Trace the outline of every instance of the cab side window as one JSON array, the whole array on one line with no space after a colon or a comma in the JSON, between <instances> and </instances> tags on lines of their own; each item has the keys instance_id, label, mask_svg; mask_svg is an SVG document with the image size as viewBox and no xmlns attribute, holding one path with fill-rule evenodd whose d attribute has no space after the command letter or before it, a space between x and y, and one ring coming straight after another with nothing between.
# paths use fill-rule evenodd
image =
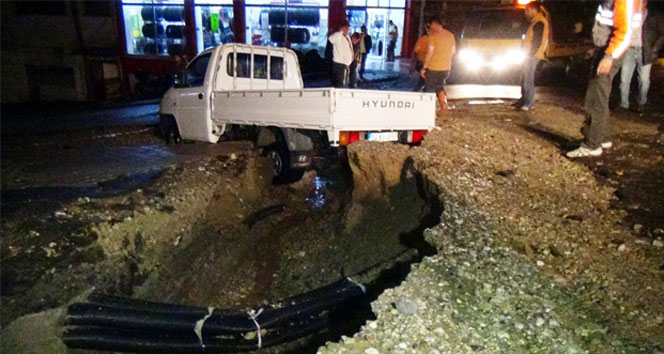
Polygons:
<instances>
[{"instance_id":1,"label":"cab side window","mask_svg":"<svg viewBox=\"0 0 664 354\"><path fill-rule=\"evenodd\" d=\"M282 57L271 56L270 59L270 79L273 80L283 80L284 76L284 62Z\"/></svg>"},{"instance_id":2,"label":"cab side window","mask_svg":"<svg viewBox=\"0 0 664 354\"><path fill-rule=\"evenodd\" d=\"M193 61L187 68L187 71L185 79L185 85L189 87L193 87L202 86L204 83L205 76L211 55L209 52L208 54L200 56Z\"/></svg>"},{"instance_id":3,"label":"cab side window","mask_svg":"<svg viewBox=\"0 0 664 354\"><path fill-rule=\"evenodd\" d=\"M237 53L237 65L235 62L235 57L234 53L229 53L227 60L227 74L232 77L235 76L234 73L236 73L238 78L250 78L251 69L250 54L244 53Z\"/></svg>"},{"instance_id":4,"label":"cab side window","mask_svg":"<svg viewBox=\"0 0 664 354\"><path fill-rule=\"evenodd\" d=\"M265 55L254 55L254 76L252 76L256 79L267 79L268 72L267 69L267 56Z\"/></svg>"}]
</instances>

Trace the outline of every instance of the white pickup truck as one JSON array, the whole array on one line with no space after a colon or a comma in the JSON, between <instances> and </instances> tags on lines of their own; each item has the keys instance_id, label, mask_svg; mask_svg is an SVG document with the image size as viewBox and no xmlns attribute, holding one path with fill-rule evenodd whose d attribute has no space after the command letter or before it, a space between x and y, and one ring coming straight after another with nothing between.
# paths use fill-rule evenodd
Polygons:
<instances>
[{"instance_id":1,"label":"white pickup truck","mask_svg":"<svg viewBox=\"0 0 664 354\"><path fill-rule=\"evenodd\" d=\"M311 163L314 146L311 137L324 135L331 146L345 145L360 140L417 143L435 126L435 95L430 93L421 93L330 88L304 89L297 58L293 51L283 48L255 46L240 44L227 44L205 50L193 59L176 85L166 92L160 105L160 129L167 142L185 139L216 143L224 133L232 136L235 130L251 127L257 130L256 141L258 147L263 147L273 162L278 181L297 180Z\"/></svg>"}]
</instances>

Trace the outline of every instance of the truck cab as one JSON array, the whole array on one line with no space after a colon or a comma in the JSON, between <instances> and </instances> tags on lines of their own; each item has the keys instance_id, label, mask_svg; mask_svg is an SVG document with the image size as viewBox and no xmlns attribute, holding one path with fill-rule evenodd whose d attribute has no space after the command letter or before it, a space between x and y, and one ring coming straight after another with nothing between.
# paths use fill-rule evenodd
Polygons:
<instances>
[{"instance_id":1,"label":"truck cab","mask_svg":"<svg viewBox=\"0 0 664 354\"><path fill-rule=\"evenodd\" d=\"M528 22L525 16L523 8L511 6L507 7L477 10L470 13L466 19L461 37L457 59L456 69L462 72L464 77L468 79L506 76L513 76L515 71L520 71L521 65L526 58L526 54L521 47L528 27Z\"/></svg>"},{"instance_id":2,"label":"truck cab","mask_svg":"<svg viewBox=\"0 0 664 354\"><path fill-rule=\"evenodd\" d=\"M523 51L522 46L529 25L523 5L510 5L502 7L474 10L467 16L461 37L455 69L461 72L462 79L477 80L507 80L517 78L527 54ZM548 47L545 56L548 61L563 61L566 65L571 60L583 56L591 47L589 32L592 27L593 15L596 5L583 2L571 7L567 2L546 1L542 3L541 8L550 25Z\"/></svg>"}]
</instances>

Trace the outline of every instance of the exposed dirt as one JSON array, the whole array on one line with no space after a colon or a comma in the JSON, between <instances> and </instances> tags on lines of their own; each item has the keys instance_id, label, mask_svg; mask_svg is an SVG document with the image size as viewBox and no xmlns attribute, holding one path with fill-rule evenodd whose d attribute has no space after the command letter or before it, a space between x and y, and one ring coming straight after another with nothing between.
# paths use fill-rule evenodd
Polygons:
<instances>
[{"instance_id":1,"label":"exposed dirt","mask_svg":"<svg viewBox=\"0 0 664 354\"><path fill-rule=\"evenodd\" d=\"M407 260L417 255L412 250L421 246L408 237L410 232L418 232L421 240L421 223L431 212L421 182L408 160L409 146L390 145L391 154L383 154L368 166L352 163L359 177L354 182L346 165L329 166L328 160L319 160L320 172L311 171L299 182L292 185L273 186L267 160L247 142L226 142L232 149L210 150L197 159L176 164L156 173L143 185L105 196L96 190L131 180L134 175L73 191L84 196L57 198L44 205L49 196L23 196L11 204L17 208L3 218L3 277L3 328L19 316L61 306L83 298L92 291L156 301L224 308L254 308L309 291L351 275L372 271L365 279L374 280L394 259ZM49 333L62 332L62 311L56 317L49 312L45 321L40 315L21 319L59 327ZM10 327L8 349L14 351L36 343L13 340L23 321ZM325 337L319 336L297 346L317 347ZM62 343L56 342L48 351L63 351ZM149 132L144 132L144 142L152 140ZM140 137L133 137L128 144L140 141ZM70 144L86 144L75 139ZM358 161L353 152L348 158Z\"/></svg>"}]
</instances>

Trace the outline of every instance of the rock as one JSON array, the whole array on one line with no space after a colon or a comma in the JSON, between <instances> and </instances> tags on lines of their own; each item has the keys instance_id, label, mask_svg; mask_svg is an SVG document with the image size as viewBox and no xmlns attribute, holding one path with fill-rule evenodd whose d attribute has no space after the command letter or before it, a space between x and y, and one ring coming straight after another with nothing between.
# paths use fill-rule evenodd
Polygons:
<instances>
[{"instance_id":1,"label":"rock","mask_svg":"<svg viewBox=\"0 0 664 354\"><path fill-rule=\"evenodd\" d=\"M42 312L28 315L18 318L3 329L0 352L18 354L37 353L62 354L68 353L68 349L60 339L66 308L57 308Z\"/></svg>"},{"instance_id":2,"label":"rock","mask_svg":"<svg viewBox=\"0 0 664 354\"><path fill-rule=\"evenodd\" d=\"M640 233L643 227L643 225L639 224L635 224L633 227L634 232L636 233Z\"/></svg>"},{"instance_id":3,"label":"rock","mask_svg":"<svg viewBox=\"0 0 664 354\"><path fill-rule=\"evenodd\" d=\"M660 248L664 247L664 242L662 240L656 239L654 241L653 239L652 245L655 247Z\"/></svg>"},{"instance_id":4,"label":"rock","mask_svg":"<svg viewBox=\"0 0 664 354\"><path fill-rule=\"evenodd\" d=\"M395 304L397 311L402 314L407 315L412 315L416 314L419 306L417 302L407 299L401 299L403 300L398 300Z\"/></svg>"},{"instance_id":5,"label":"rock","mask_svg":"<svg viewBox=\"0 0 664 354\"><path fill-rule=\"evenodd\" d=\"M367 349L363 352L366 354L380 354L380 352L376 349L372 347Z\"/></svg>"},{"instance_id":6,"label":"rock","mask_svg":"<svg viewBox=\"0 0 664 354\"><path fill-rule=\"evenodd\" d=\"M624 244L620 244L622 245L618 246L617 250L619 251L617 252L624 252L626 249L626 245Z\"/></svg>"},{"instance_id":7,"label":"rock","mask_svg":"<svg viewBox=\"0 0 664 354\"><path fill-rule=\"evenodd\" d=\"M539 317L537 317L535 325L538 327L542 327L540 326L544 325L545 321L543 318Z\"/></svg>"}]
</instances>

